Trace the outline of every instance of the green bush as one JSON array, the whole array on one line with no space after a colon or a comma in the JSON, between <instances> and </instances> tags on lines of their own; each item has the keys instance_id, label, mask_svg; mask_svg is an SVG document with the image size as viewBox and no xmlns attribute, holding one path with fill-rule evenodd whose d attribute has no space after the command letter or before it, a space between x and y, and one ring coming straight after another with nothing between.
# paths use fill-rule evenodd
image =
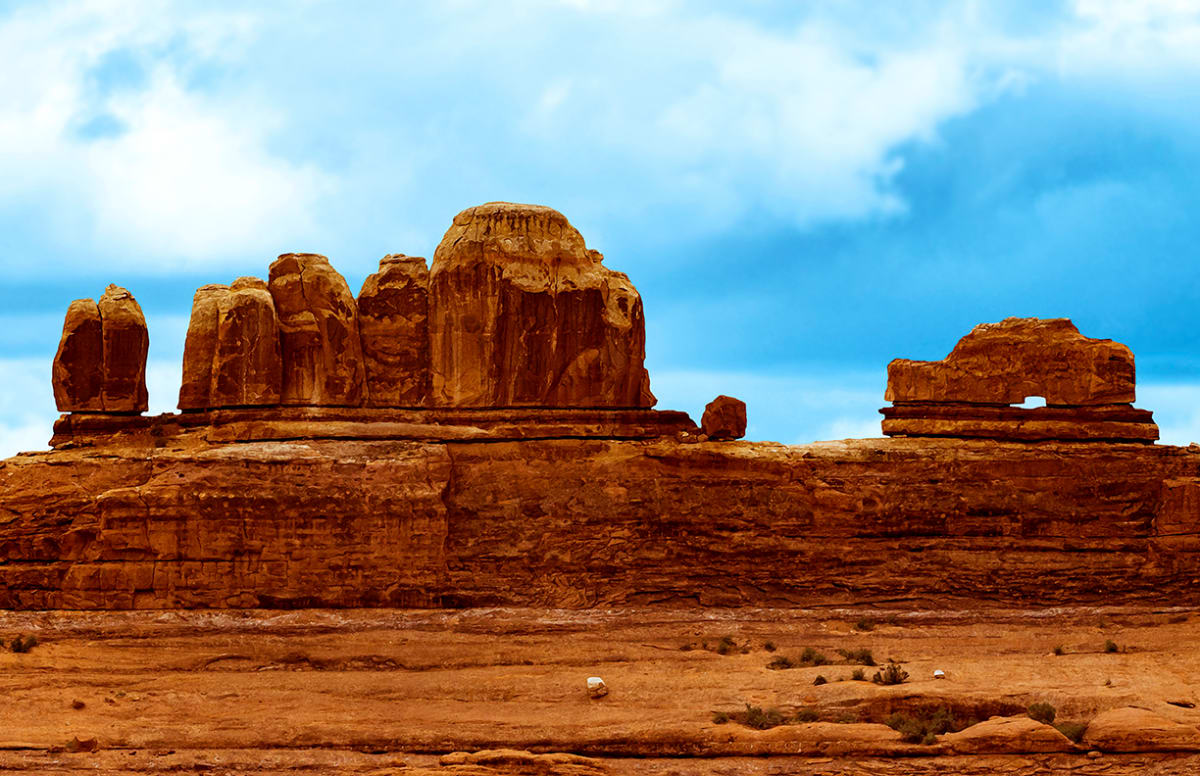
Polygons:
<instances>
[{"instance_id":1,"label":"green bush","mask_svg":"<svg viewBox=\"0 0 1200 776\"><path fill-rule=\"evenodd\" d=\"M930 714L920 715L910 715L896 712L884 723L901 733L903 740L909 743L920 743L926 746L935 743L938 735L963 729L965 726L958 723L950 709L946 707L939 707Z\"/></svg>"},{"instance_id":2,"label":"green bush","mask_svg":"<svg viewBox=\"0 0 1200 776\"><path fill-rule=\"evenodd\" d=\"M814 708L805 707L798 710L793 718L793 722L798 723L807 723L819 721L819 714Z\"/></svg>"},{"instance_id":3,"label":"green bush","mask_svg":"<svg viewBox=\"0 0 1200 776\"><path fill-rule=\"evenodd\" d=\"M813 681L813 686L818 686L823 685L829 683L826 677L822 675L818 675Z\"/></svg>"},{"instance_id":4,"label":"green bush","mask_svg":"<svg viewBox=\"0 0 1200 776\"><path fill-rule=\"evenodd\" d=\"M1061 656L1065 654L1065 647L1060 644L1053 647L1053 654L1057 656Z\"/></svg>"},{"instance_id":5,"label":"green bush","mask_svg":"<svg viewBox=\"0 0 1200 776\"><path fill-rule=\"evenodd\" d=\"M715 652L720 655L727 655L737 650L737 646L736 643L732 636L723 636L715 648Z\"/></svg>"},{"instance_id":6,"label":"green bush","mask_svg":"<svg viewBox=\"0 0 1200 776\"><path fill-rule=\"evenodd\" d=\"M797 664L792 661L792 659L782 655L778 655L771 660L767 665L767 669L778 670L783 670L797 667Z\"/></svg>"},{"instance_id":7,"label":"green bush","mask_svg":"<svg viewBox=\"0 0 1200 776\"><path fill-rule=\"evenodd\" d=\"M26 653L33 649L39 643L36 636L19 636L13 639L10 646L11 651L15 653Z\"/></svg>"},{"instance_id":8,"label":"green bush","mask_svg":"<svg viewBox=\"0 0 1200 776\"><path fill-rule=\"evenodd\" d=\"M719 725L728 723L730 720L730 714L726 712L714 711L712 720L714 724L718 724Z\"/></svg>"},{"instance_id":9,"label":"green bush","mask_svg":"<svg viewBox=\"0 0 1200 776\"><path fill-rule=\"evenodd\" d=\"M852 681L866 681L865 670L861 668L857 668L852 671L851 676Z\"/></svg>"},{"instance_id":10,"label":"green bush","mask_svg":"<svg viewBox=\"0 0 1200 776\"><path fill-rule=\"evenodd\" d=\"M765 651L772 652L776 651L776 646L773 641L768 641L764 643L763 647Z\"/></svg>"},{"instance_id":11,"label":"green bush","mask_svg":"<svg viewBox=\"0 0 1200 776\"><path fill-rule=\"evenodd\" d=\"M1027 710L1028 716L1037 721L1047 724L1052 724L1056 716L1056 710L1051 704L1044 702L1038 702L1030 705Z\"/></svg>"},{"instance_id":12,"label":"green bush","mask_svg":"<svg viewBox=\"0 0 1200 776\"><path fill-rule=\"evenodd\" d=\"M830 659L824 654L810 647L805 647L799 659L800 664L816 666L826 665L830 663Z\"/></svg>"},{"instance_id":13,"label":"green bush","mask_svg":"<svg viewBox=\"0 0 1200 776\"><path fill-rule=\"evenodd\" d=\"M873 675L872 680L874 683L884 685L895 685L903 683L909 678L909 674L898 664L890 661L888 665Z\"/></svg>"},{"instance_id":14,"label":"green bush","mask_svg":"<svg viewBox=\"0 0 1200 776\"><path fill-rule=\"evenodd\" d=\"M870 649L863 648L854 650L838 649L838 653L847 663L864 665L865 666L875 666L876 662Z\"/></svg>"},{"instance_id":15,"label":"green bush","mask_svg":"<svg viewBox=\"0 0 1200 776\"><path fill-rule=\"evenodd\" d=\"M763 731L786 723L785 714L777 709L766 709L746 704L746 709L739 721L746 726Z\"/></svg>"},{"instance_id":16,"label":"green bush","mask_svg":"<svg viewBox=\"0 0 1200 776\"><path fill-rule=\"evenodd\" d=\"M1110 640L1106 640L1104 647L1104 653L1115 653L1119 651L1119 647L1114 641Z\"/></svg>"},{"instance_id":17,"label":"green bush","mask_svg":"<svg viewBox=\"0 0 1200 776\"><path fill-rule=\"evenodd\" d=\"M1053 726L1069 739L1076 743L1080 742L1087 727L1087 723L1061 722Z\"/></svg>"}]
</instances>

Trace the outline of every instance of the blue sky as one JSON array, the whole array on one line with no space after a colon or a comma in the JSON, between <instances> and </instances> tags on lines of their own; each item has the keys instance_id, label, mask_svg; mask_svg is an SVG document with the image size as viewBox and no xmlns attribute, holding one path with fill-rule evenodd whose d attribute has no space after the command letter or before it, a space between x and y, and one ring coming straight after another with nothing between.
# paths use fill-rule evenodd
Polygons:
<instances>
[{"instance_id":1,"label":"blue sky","mask_svg":"<svg viewBox=\"0 0 1200 776\"><path fill-rule=\"evenodd\" d=\"M0 455L43 446L55 415L48 376L66 305L115 281L134 292L151 322L151 409L173 409L191 294L198 285L264 271L284 251L324 252L356 289L387 252L429 256L455 212L490 199L542 203L563 211L612 267L629 273L646 301L650 376L661 407L698 412L718 392L748 401L751 438L795 442L878 434L886 364L892 357L941 358L972 325L1013 315L1069 316L1086 335L1125 341L1138 357L1139 406L1154 410L1167 442L1200 440L1200 336L1193 316L1200 303L1200 0L1078 0L1074 2L714 2L650 1L157 3L110 0L0 2L0 277Z\"/></svg>"}]
</instances>

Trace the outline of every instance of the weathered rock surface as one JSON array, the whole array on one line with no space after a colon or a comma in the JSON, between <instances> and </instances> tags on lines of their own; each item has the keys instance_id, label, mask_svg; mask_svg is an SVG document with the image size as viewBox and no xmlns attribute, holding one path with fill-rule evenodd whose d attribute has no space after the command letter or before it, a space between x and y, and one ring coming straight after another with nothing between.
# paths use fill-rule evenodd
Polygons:
<instances>
[{"instance_id":1,"label":"weathered rock surface","mask_svg":"<svg viewBox=\"0 0 1200 776\"><path fill-rule=\"evenodd\" d=\"M65 316L63 331L52 369L52 382L57 408L65 412L98 412L104 410L103 395L104 376L102 323L98 306L91 298L72 301Z\"/></svg>"},{"instance_id":2,"label":"weathered rock surface","mask_svg":"<svg viewBox=\"0 0 1200 776\"><path fill-rule=\"evenodd\" d=\"M1200 751L1200 729L1194 726L1176 722L1146 709L1131 707L1122 707L1103 712L1097 716L1088 724L1083 740L1084 745L1108 752L1191 751Z\"/></svg>"},{"instance_id":3,"label":"weathered rock surface","mask_svg":"<svg viewBox=\"0 0 1200 776\"><path fill-rule=\"evenodd\" d=\"M587 249L579 232L558 212L546 207L490 202L458 214L434 254L430 275L429 318L433 404L444 406L649 407L655 403L644 366L645 332L641 298L626 275L604 268L600 253Z\"/></svg>"},{"instance_id":4,"label":"weathered rock surface","mask_svg":"<svg viewBox=\"0 0 1200 776\"><path fill-rule=\"evenodd\" d=\"M390 254L380 261L380 270L366 279L357 300L360 330L367 388L367 405L379 407L422 407L428 403L430 386L429 333L429 274L424 258Z\"/></svg>"},{"instance_id":5,"label":"weathered rock surface","mask_svg":"<svg viewBox=\"0 0 1200 776\"><path fill-rule=\"evenodd\" d=\"M278 405L281 399L282 366L278 325L273 300L264 281L251 277L237 278L232 286L206 284L195 293L184 353L184 362L179 404L180 409L191 410L215 408Z\"/></svg>"},{"instance_id":6,"label":"weathered rock surface","mask_svg":"<svg viewBox=\"0 0 1200 776\"><path fill-rule=\"evenodd\" d=\"M144 316L138 303L126 289L110 284L97 304L89 299L72 301L65 318L63 334L55 358L52 372L55 398L59 410L74 412L139 413L147 409L148 401L145 374L149 340Z\"/></svg>"},{"instance_id":7,"label":"weathered rock surface","mask_svg":"<svg viewBox=\"0 0 1200 776\"><path fill-rule=\"evenodd\" d=\"M222 304L228 302L229 286L221 284L209 284L201 287L195 292L184 348L181 385L178 406L181 410L206 409L212 406L212 386L213 364L218 343L219 311Z\"/></svg>"},{"instance_id":8,"label":"weathered rock surface","mask_svg":"<svg viewBox=\"0 0 1200 776\"><path fill-rule=\"evenodd\" d=\"M207 423L167 435L152 428L104 443L12 458L0 469L0 607L150 607L526 605L578 607L684 601L710 605L826 603L929 596L1044 603L1164 600L1180 605L1199 604L1200 548L1196 515L1187 511L1200 485L1200 451L1166 446L997 443L924 439L865 440L791 447L768 443L579 439L436 441L428 428L423 439L353 439L353 427L317 440L312 420L271 441L254 441L253 426L211 442L214 427Z\"/></svg>"},{"instance_id":9,"label":"weathered rock surface","mask_svg":"<svg viewBox=\"0 0 1200 776\"><path fill-rule=\"evenodd\" d=\"M356 303L344 278L333 269L326 257L314 254L284 254L270 265L268 284L278 318L282 361L282 403L286 405L361 406L365 397L365 379Z\"/></svg>"},{"instance_id":10,"label":"weathered rock surface","mask_svg":"<svg viewBox=\"0 0 1200 776\"><path fill-rule=\"evenodd\" d=\"M1085 338L1068 319L1007 318L1003 322L977 325L942 361L928 362L897 359L889 363L886 400L897 402L966 402L990 404L1021 404L1030 396L1044 396L1047 406L1083 406L1134 402L1135 397L1134 356L1127 347L1112 340Z\"/></svg>"},{"instance_id":11,"label":"weathered rock surface","mask_svg":"<svg viewBox=\"0 0 1200 776\"><path fill-rule=\"evenodd\" d=\"M1053 727L1025 716L1010 717L994 717L955 733L950 733L941 737L939 741L955 752L963 754L982 753L1044 753L1077 751L1075 745L1065 736Z\"/></svg>"},{"instance_id":12,"label":"weathered rock surface","mask_svg":"<svg viewBox=\"0 0 1200 776\"><path fill-rule=\"evenodd\" d=\"M702 421L701 425L703 433L712 439L739 439L745 435L746 425L746 404L740 400L724 395L720 395L707 405L702 416Z\"/></svg>"},{"instance_id":13,"label":"weathered rock surface","mask_svg":"<svg viewBox=\"0 0 1200 776\"><path fill-rule=\"evenodd\" d=\"M258 278L244 277L236 280L219 306L217 344L213 361L211 407L226 407L276 405L281 399L282 365L279 331L273 300L265 282Z\"/></svg>"}]
</instances>

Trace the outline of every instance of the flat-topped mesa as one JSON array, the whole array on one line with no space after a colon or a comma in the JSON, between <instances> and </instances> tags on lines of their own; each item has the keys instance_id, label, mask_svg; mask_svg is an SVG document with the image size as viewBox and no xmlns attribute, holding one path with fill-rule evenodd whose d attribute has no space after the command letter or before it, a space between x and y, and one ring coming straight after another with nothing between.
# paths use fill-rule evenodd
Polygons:
<instances>
[{"instance_id":1,"label":"flat-topped mesa","mask_svg":"<svg viewBox=\"0 0 1200 776\"><path fill-rule=\"evenodd\" d=\"M1085 338L1068 319L1009 318L999 323L978 325L958 343L945 360L927 362L897 359L889 363L886 398L895 405L884 409L883 433L890 436L955 436L1029 440L1058 439L1150 442L1158 438L1158 428L1152 421L1152 413L1131 407L1135 397L1134 356L1127 346L1108 339ZM1038 408L1013 407L1032 397L1043 397L1046 406Z\"/></svg>"},{"instance_id":2,"label":"flat-topped mesa","mask_svg":"<svg viewBox=\"0 0 1200 776\"><path fill-rule=\"evenodd\" d=\"M52 367L52 382L57 407L60 411L120 414L137 414L147 410L148 400L145 376L149 339L144 315L136 300L126 289L109 284L98 303L90 299L76 300L69 305L59 346Z\"/></svg>"},{"instance_id":3,"label":"flat-topped mesa","mask_svg":"<svg viewBox=\"0 0 1200 776\"><path fill-rule=\"evenodd\" d=\"M282 361L281 404L288 405L329 406L361 406L365 397L365 380L356 301L343 277L331 266L327 258L320 254L292 254L280 255L269 268L269 288L278 318Z\"/></svg>"},{"instance_id":4,"label":"flat-topped mesa","mask_svg":"<svg viewBox=\"0 0 1200 776\"><path fill-rule=\"evenodd\" d=\"M603 267L601 254L587 248L581 235L561 213L547 207L494 202L459 212L434 254L429 281L429 320L432 402L435 406L513 407L517 406L649 408L655 403L644 366L645 344L644 319L641 298L626 275Z\"/></svg>"},{"instance_id":5,"label":"flat-topped mesa","mask_svg":"<svg viewBox=\"0 0 1200 776\"><path fill-rule=\"evenodd\" d=\"M395 254L382 258L378 272L366 278L357 300L359 327L367 388L367 405L374 407L424 407L428 404L430 387L429 339L429 273L424 258Z\"/></svg>"},{"instance_id":6,"label":"flat-topped mesa","mask_svg":"<svg viewBox=\"0 0 1200 776\"><path fill-rule=\"evenodd\" d=\"M281 362L278 324L273 301L265 282L258 278L241 277L231 285L206 285L196 291L186 340L179 408L185 410L233 407L270 406L279 404L281 392Z\"/></svg>"}]
</instances>

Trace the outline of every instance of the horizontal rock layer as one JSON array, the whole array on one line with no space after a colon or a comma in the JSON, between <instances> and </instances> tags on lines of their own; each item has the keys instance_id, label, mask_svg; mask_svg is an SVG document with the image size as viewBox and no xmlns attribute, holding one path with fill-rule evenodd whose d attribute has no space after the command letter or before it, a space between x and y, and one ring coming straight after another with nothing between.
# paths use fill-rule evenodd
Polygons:
<instances>
[{"instance_id":1,"label":"horizontal rock layer","mask_svg":"<svg viewBox=\"0 0 1200 776\"><path fill-rule=\"evenodd\" d=\"M530 605L575 607L673 602L725 605L786 604L954 596L1021 602L1168 600L1192 606L1200 599L1200 450L1128 444L1009 443L926 439L865 440L791 447L768 443L681 443L686 437L647 440L549 439L533 441L307 439L213 443L208 438L221 424L172 428L148 418L144 429L106 435L102 444L19 456L0 463L0 606L19 608Z\"/></svg>"},{"instance_id":2,"label":"horizontal rock layer","mask_svg":"<svg viewBox=\"0 0 1200 776\"><path fill-rule=\"evenodd\" d=\"M886 436L920 436L974 438L1025 441L1056 440L1152 442L1159 438L1159 429L1153 421L1153 413L1124 404L1081 407L1053 407L1023 408L962 403L914 402L900 403L879 410L884 416L882 431Z\"/></svg>"}]
</instances>

